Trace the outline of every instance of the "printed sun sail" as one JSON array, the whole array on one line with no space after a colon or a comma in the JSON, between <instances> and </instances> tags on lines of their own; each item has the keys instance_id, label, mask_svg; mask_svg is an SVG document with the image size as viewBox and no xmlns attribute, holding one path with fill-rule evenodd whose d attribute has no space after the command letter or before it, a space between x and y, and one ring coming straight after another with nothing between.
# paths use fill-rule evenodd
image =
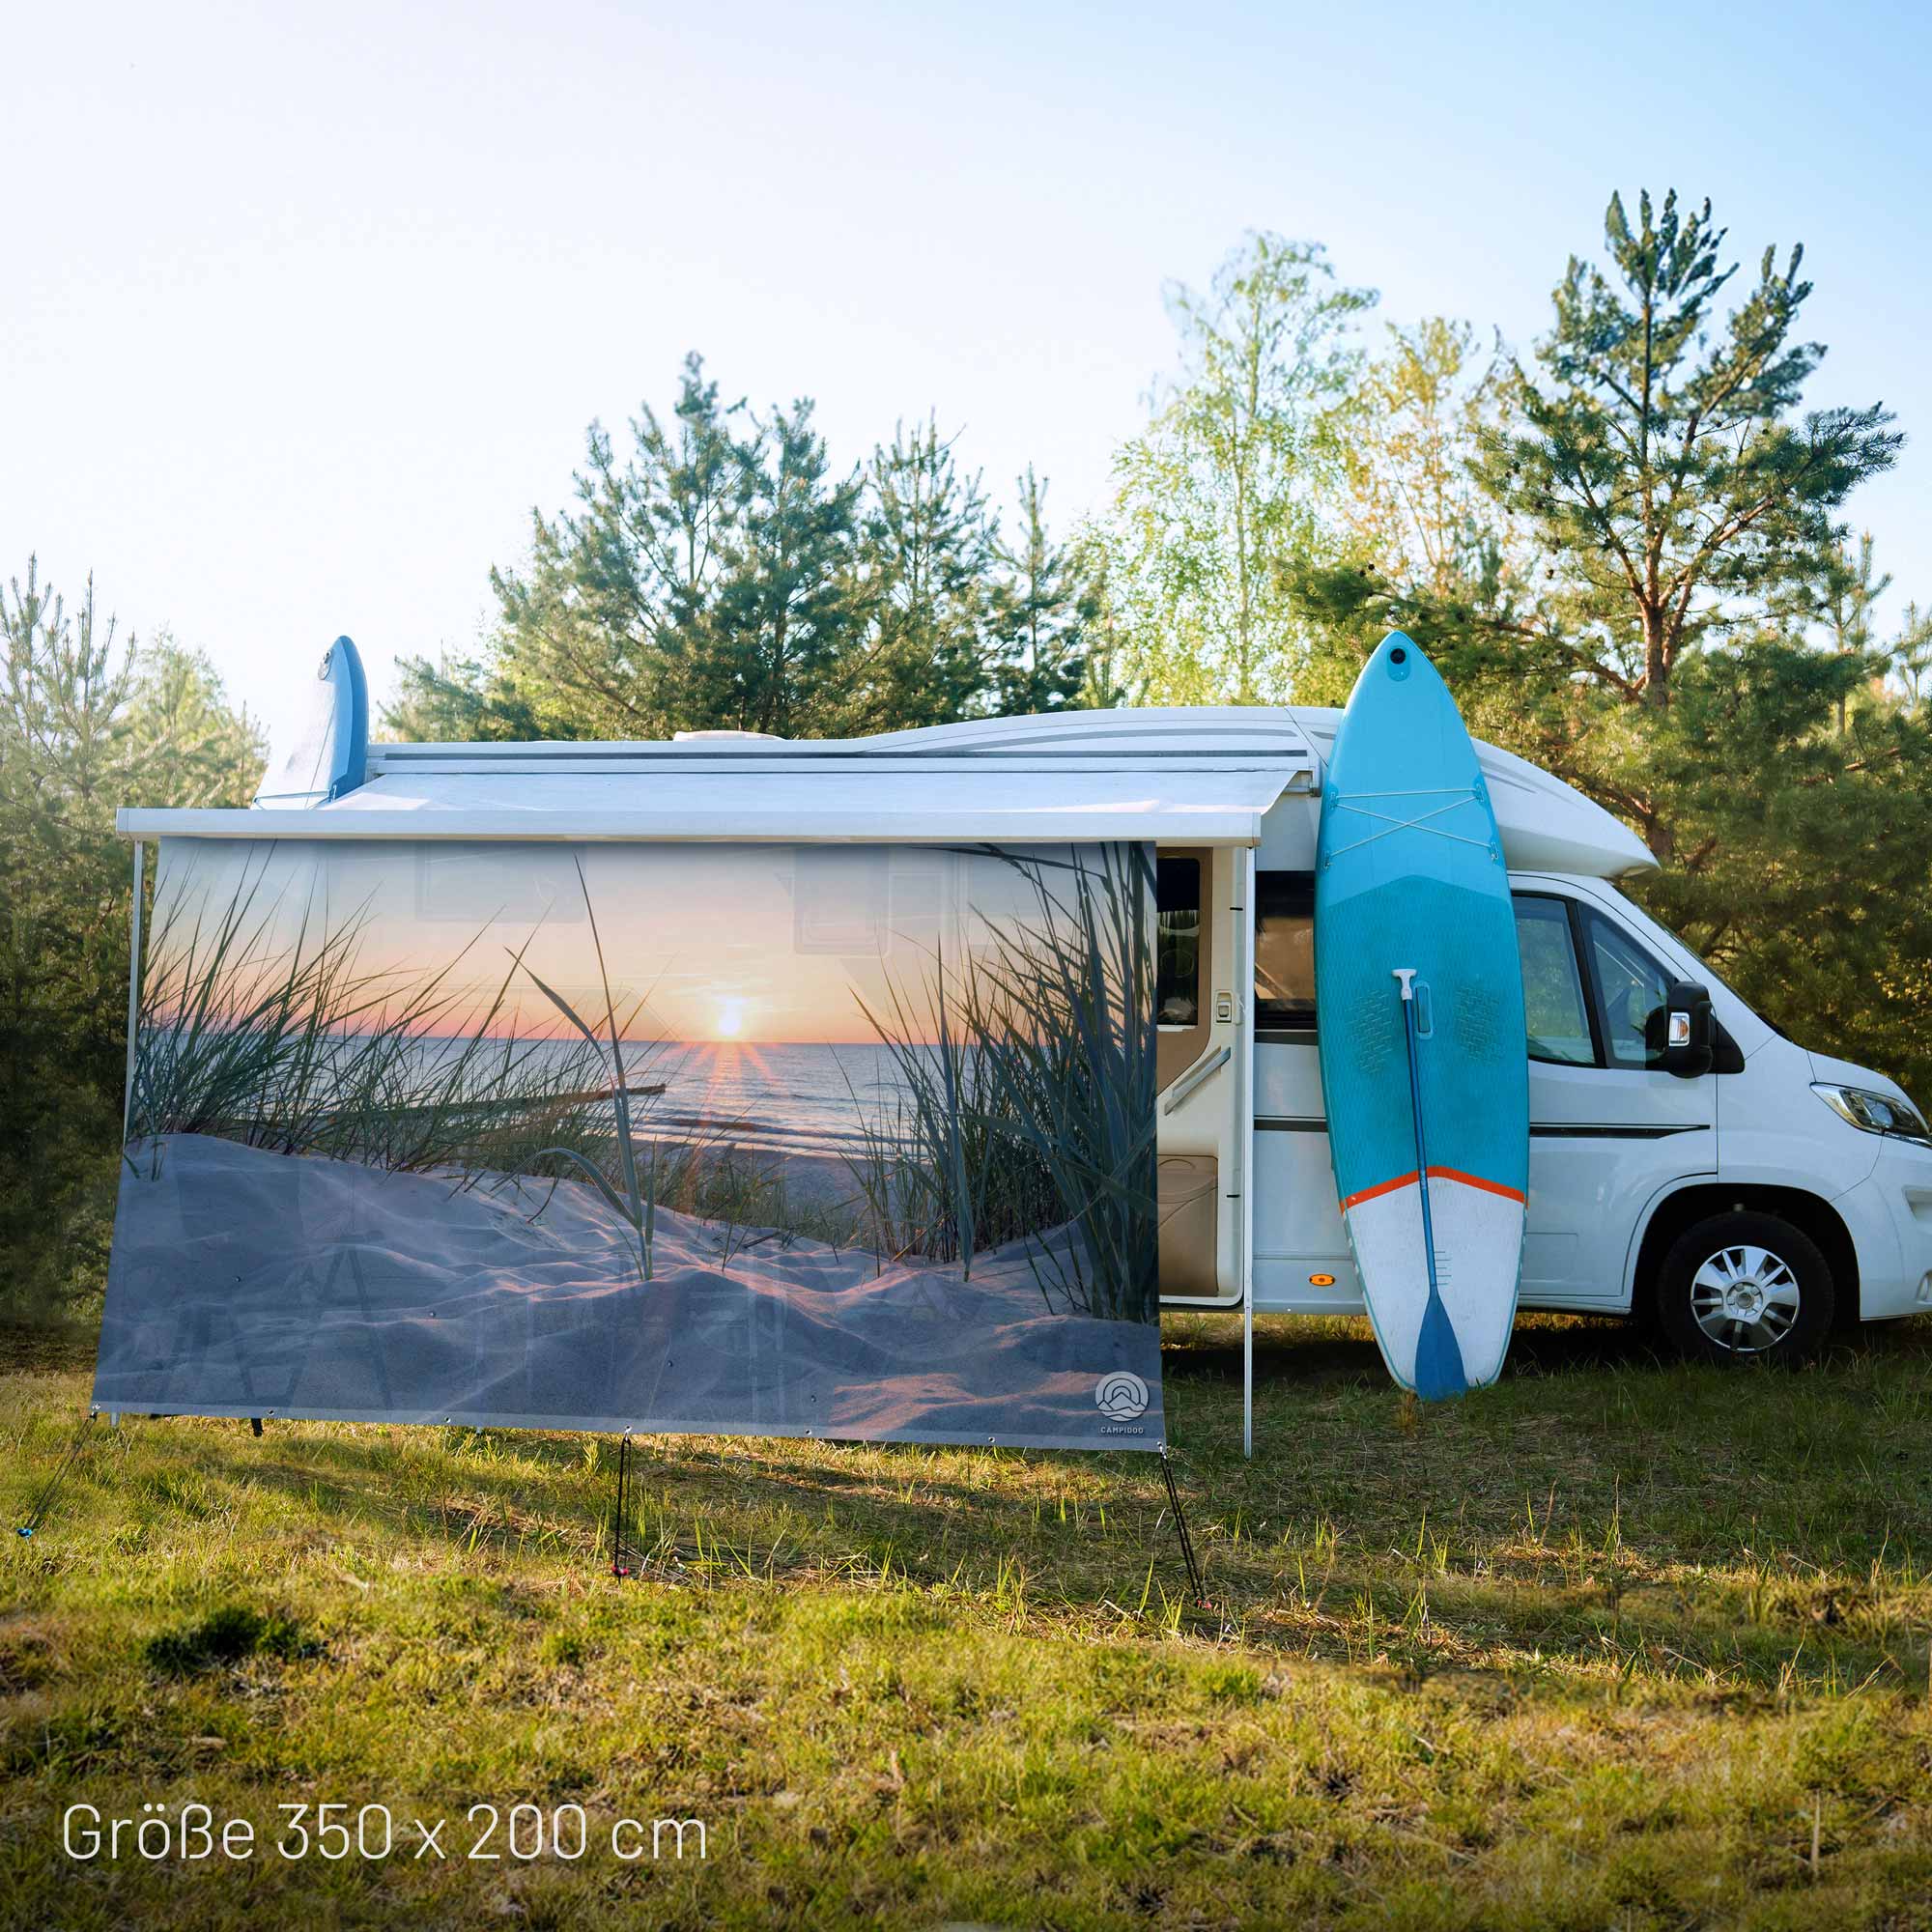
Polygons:
<instances>
[{"instance_id":1,"label":"printed sun sail","mask_svg":"<svg viewBox=\"0 0 1932 1932\"><path fill-rule=\"evenodd\" d=\"M160 849L95 1398L107 1410L1152 1449L1163 1441L1157 1327L1151 858L1144 845L941 848L165 840Z\"/></svg>"}]
</instances>

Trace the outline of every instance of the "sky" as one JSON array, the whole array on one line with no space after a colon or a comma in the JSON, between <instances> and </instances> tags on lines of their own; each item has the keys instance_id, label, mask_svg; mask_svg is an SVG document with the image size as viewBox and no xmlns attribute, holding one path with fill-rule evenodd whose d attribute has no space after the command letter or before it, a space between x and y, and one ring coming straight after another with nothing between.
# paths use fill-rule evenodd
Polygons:
<instances>
[{"instance_id":1,"label":"sky","mask_svg":"<svg viewBox=\"0 0 1932 1932\"><path fill-rule=\"evenodd\" d=\"M1932 600L1932 361L1922 347L1932 294L1932 119L1923 111L1932 14L1870 5L1720 7L1169 6L611 5L52 6L9 13L9 98L0 131L9 270L0 278L0 582L39 565L72 600L91 570L102 612L203 649L275 737L295 729L321 650L345 631L360 645L380 702L399 655L469 651L490 610L489 568L522 557L533 510L562 507L592 418L618 427L645 401L668 408L683 354L698 348L727 393L762 405L810 393L841 466L928 411L999 499L1029 462L1046 476L1059 527L1105 499L1111 456L1175 355L1163 283L1203 281L1249 228L1323 242L1344 279L1379 288L1386 320L1448 312L1532 344L1569 254L1596 251L1611 188L1707 193L1747 264L1771 242L1806 243L1807 331L1831 346L1811 401L1892 406L1912 440L1898 468L1852 502L1897 584L1882 614Z\"/></svg>"}]
</instances>

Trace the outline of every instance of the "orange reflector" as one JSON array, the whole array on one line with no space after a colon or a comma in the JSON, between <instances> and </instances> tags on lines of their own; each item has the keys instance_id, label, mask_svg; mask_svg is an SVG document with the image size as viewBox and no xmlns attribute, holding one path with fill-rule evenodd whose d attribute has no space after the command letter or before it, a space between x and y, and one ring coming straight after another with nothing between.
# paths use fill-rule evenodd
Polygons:
<instances>
[{"instance_id":1,"label":"orange reflector","mask_svg":"<svg viewBox=\"0 0 1932 1932\"><path fill-rule=\"evenodd\" d=\"M1311 1286L1325 1287L1335 1285L1335 1278L1332 1274L1317 1273L1309 1276L1308 1281Z\"/></svg>"}]
</instances>

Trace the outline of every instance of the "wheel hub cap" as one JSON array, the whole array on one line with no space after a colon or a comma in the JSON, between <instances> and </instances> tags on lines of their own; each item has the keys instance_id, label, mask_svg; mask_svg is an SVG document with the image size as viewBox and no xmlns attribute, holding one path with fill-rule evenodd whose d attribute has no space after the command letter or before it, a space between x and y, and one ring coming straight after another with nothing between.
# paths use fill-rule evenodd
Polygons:
<instances>
[{"instance_id":1,"label":"wheel hub cap","mask_svg":"<svg viewBox=\"0 0 1932 1932\"><path fill-rule=\"evenodd\" d=\"M1692 1277L1690 1295L1693 1315L1703 1334L1721 1350L1742 1354L1762 1353L1781 1342L1798 1320L1801 1298L1798 1280L1780 1257L1761 1247L1744 1245L1723 1249L1708 1257Z\"/></svg>"}]
</instances>

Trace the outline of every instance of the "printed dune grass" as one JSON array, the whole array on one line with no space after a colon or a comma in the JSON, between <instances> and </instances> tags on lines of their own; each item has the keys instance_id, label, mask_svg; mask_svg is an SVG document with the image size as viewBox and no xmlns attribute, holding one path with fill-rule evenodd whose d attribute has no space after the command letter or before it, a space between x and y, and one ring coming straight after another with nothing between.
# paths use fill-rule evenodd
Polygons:
<instances>
[{"instance_id":1,"label":"printed dune grass","mask_svg":"<svg viewBox=\"0 0 1932 1932\"><path fill-rule=\"evenodd\" d=\"M305 906L290 938L283 895L264 893L261 868L215 910L190 896L164 910L148 944L127 1135L153 1161L169 1134L209 1133L277 1152L347 1159L394 1172L452 1172L467 1184L490 1174L542 1173L547 1142L591 1132L603 1068L593 1044L559 1049L551 1038L497 1033L520 959L514 957L480 1009L454 977L469 949L411 981L360 969L360 919L323 925Z\"/></svg>"},{"instance_id":2,"label":"printed dune grass","mask_svg":"<svg viewBox=\"0 0 1932 1932\"><path fill-rule=\"evenodd\" d=\"M1157 1281L1151 860L1142 846L1107 846L1065 860L999 853L1034 894L1032 915L995 928L989 949L954 961L937 957L919 989L892 986L889 1011L865 1013L897 1067L902 1094L892 1111L868 1123L864 1153L852 1165L877 1249L958 1263L969 1279L975 1253L1021 1241L1048 1309L1139 1321L1154 1319ZM931 1042L918 1015L931 1014Z\"/></svg>"},{"instance_id":3,"label":"printed dune grass","mask_svg":"<svg viewBox=\"0 0 1932 1932\"><path fill-rule=\"evenodd\" d=\"M646 1440L634 1455L636 1580L608 1577L612 1445L577 1436L350 1427L134 1420L93 1438L43 1535L0 1557L0 1921L69 1926L454 1925L1015 1926L1905 1927L1932 1918L1932 1323L1880 1330L1801 1373L1726 1375L1660 1361L1616 1324L1531 1317L1500 1385L1424 1410L1389 1387L1365 1328L1266 1320L1258 1335L1258 1460L1239 1459L1239 1331L1222 1318L1169 1322L1166 1387L1179 1472L1215 1614L1185 1614L1160 1475L1148 1459L773 1441ZM278 1803L387 1803L399 1816L580 1803L596 1830L617 1815L706 1819L707 1861L257 1862L248 1871L73 1867L59 1853L58 1814L78 1801L122 1813L193 1798L274 1830ZM46 1358L0 1379L0 1496L13 1521L65 1449L87 1387L80 1367Z\"/></svg>"},{"instance_id":4,"label":"printed dune grass","mask_svg":"<svg viewBox=\"0 0 1932 1932\"><path fill-rule=\"evenodd\" d=\"M503 1179L587 1179L635 1231L639 1270L648 1280L655 1209L664 1206L735 1227L778 1223L787 1232L849 1236L851 1217L789 1200L781 1174L732 1152L728 1122L703 1134L661 1137L650 1132L651 1108L676 1067L665 1041L633 1037L644 1003L618 1004L597 947L605 1008L589 1024L513 950L482 1002L457 980L459 967L492 937L486 926L449 959L410 979L361 969L361 918L322 924L306 906L293 916L281 894L266 892L260 867L216 910L192 897L164 910L148 944L127 1138L138 1171L152 1173L170 1134L208 1133L285 1154L352 1160L389 1172L445 1174L457 1187L495 1186ZM503 1030L518 979L533 983L560 1015L554 1032Z\"/></svg>"}]
</instances>

